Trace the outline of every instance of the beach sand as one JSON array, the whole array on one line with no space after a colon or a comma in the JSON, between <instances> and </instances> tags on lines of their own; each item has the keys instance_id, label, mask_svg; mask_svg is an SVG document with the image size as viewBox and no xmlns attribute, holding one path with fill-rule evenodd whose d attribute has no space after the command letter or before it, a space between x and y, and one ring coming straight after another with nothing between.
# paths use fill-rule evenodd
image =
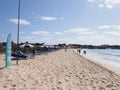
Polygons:
<instances>
[{"instance_id":1,"label":"beach sand","mask_svg":"<svg viewBox=\"0 0 120 90\"><path fill-rule=\"evenodd\" d=\"M120 90L120 76L109 70L103 67L102 66L91 61L86 59L79 55L71 49L70 49L65 52L64 50L60 50L53 52L49 53L46 55L39 55L37 56L33 59L23 60L19 60L19 66L16 65L16 61L12 61L12 67L10 68L4 68L5 59L4 61L4 55L0 55L0 90Z\"/></svg>"}]
</instances>

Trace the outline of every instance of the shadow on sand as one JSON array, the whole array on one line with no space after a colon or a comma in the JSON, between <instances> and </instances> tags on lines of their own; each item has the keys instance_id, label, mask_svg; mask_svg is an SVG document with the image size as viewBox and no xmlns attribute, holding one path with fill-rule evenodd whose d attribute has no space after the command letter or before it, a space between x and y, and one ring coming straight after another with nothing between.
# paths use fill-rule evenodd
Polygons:
<instances>
[{"instance_id":1,"label":"shadow on sand","mask_svg":"<svg viewBox=\"0 0 120 90\"><path fill-rule=\"evenodd\" d=\"M23 60L27 60L27 58L12 58L12 61Z\"/></svg>"},{"instance_id":2,"label":"shadow on sand","mask_svg":"<svg viewBox=\"0 0 120 90\"><path fill-rule=\"evenodd\" d=\"M5 67L0 67L0 70L2 70L6 67L4 66Z\"/></svg>"}]
</instances>

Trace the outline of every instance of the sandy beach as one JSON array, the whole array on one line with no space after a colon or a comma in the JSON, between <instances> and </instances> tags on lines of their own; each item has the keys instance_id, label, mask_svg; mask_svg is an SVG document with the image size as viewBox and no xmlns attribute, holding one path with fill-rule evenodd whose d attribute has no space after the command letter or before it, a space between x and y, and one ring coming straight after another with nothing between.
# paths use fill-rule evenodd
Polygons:
<instances>
[{"instance_id":1,"label":"sandy beach","mask_svg":"<svg viewBox=\"0 0 120 90\"><path fill-rule=\"evenodd\" d=\"M120 90L120 76L109 70L103 67L102 66L91 61L86 59L83 57L77 54L73 49L70 49L65 52L64 50L60 50L46 54L41 55L37 55L35 58L31 59L23 60L19 60L19 66L16 65L16 61L14 59L12 62L12 67L10 68L4 68L5 62L5 56L4 54L0 55L0 90Z\"/></svg>"}]
</instances>

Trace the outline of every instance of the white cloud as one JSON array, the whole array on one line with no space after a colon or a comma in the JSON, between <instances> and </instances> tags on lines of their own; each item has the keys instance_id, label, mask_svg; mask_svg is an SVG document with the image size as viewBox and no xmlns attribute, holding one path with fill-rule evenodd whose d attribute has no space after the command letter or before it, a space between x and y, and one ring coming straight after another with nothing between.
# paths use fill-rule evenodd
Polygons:
<instances>
[{"instance_id":1,"label":"white cloud","mask_svg":"<svg viewBox=\"0 0 120 90\"><path fill-rule=\"evenodd\" d=\"M110 29L112 27L109 25L102 25L97 28L101 29Z\"/></svg>"},{"instance_id":2,"label":"white cloud","mask_svg":"<svg viewBox=\"0 0 120 90\"><path fill-rule=\"evenodd\" d=\"M55 35L63 35L63 33L61 32L54 32Z\"/></svg>"},{"instance_id":3,"label":"white cloud","mask_svg":"<svg viewBox=\"0 0 120 90\"><path fill-rule=\"evenodd\" d=\"M118 25L117 24L116 29L120 29L120 25Z\"/></svg>"},{"instance_id":4,"label":"white cloud","mask_svg":"<svg viewBox=\"0 0 120 90\"><path fill-rule=\"evenodd\" d=\"M79 33L85 31L89 31L91 29L87 28L74 28L76 29L71 29L64 32L74 32Z\"/></svg>"},{"instance_id":5,"label":"white cloud","mask_svg":"<svg viewBox=\"0 0 120 90\"><path fill-rule=\"evenodd\" d=\"M97 0L88 0L88 2L95 2Z\"/></svg>"},{"instance_id":6,"label":"white cloud","mask_svg":"<svg viewBox=\"0 0 120 90\"><path fill-rule=\"evenodd\" d=\"M42 16L41 19L47 21L54 21L58 19L56 17L46 16Z\"/></svg>"},{"instance_id":7,"label":"white cloud","mask_svg":"<svg viewBox=\"0 0 120 90\"><path fill-rule=\"evenodd\" d=\"M88 28L73 28L75 29L71 29L61 32L57 31L50 34L50 32L46 31L36 31L31 33L30 35L21 37L22 40L21 41L39 42L43 42L49 44L67 43L70 44L68 43L83 44L92 44L96 45L107 44L120 44L120 35L119 30L116 31L111 31L113 30L108 31L104 31L104 29L103 31L98 33L96 29L96 31L92 31L92 29ZM104 27L100 28L102 29L115 28L113 29L117 28L119 29L120 27L120 25L100 25Z\"/></svg>"},{"instance_id":8,"label":"white cloud","mask_svg":"<svg viewBox=\"0 0 120 90\"><path fill-rule=\"evenodd\" d=\"M20 19L20 24L25 25L29 25L31 23L29 21L22 19ZM18 24L18 19L10 19L9 21L15 24Z\"/></svg>"},{"instance_id":9,"label":"white cloud","mask_svg":"<svg viewBox=\"0 0 120 90\"><path fill-rule=\"evenodd\" d=\"M98 6L99 8L103 8L105 6L103 4L99 4Z\"/></svg>"},{"instance_id":10,"label":"white cloud","mask_svg":"<svg viewBox=\"0 0 120 90\"><path fill-rule=\"evenodd\" d=\"M104 42L105 36L104 35L96 34L95 35L87 36L89 35L85 36L77 36L76 39L78 41L82 44L95 44L93 45L98 44L103 44Z\"/></svg>"},{"instance_id":11,"label":"white cloud","mask_svg":"<svg viewBox=\"0 0 120 90\"><path fill-rule=\"evenodd\" d=\"M76 29L71 29L63 32L75 33L77 34L90 35L94 34L96 33L92 31L88 28L74 28Z\"/></svg>"},{"instance_id":12,"label":"white cloud","mask_svg":"<svg viewBox=\"0 0 120 90\"><path fill-rule=\"evenodd\" d=\"M46 21L51 21L60 20L64 20L64 17L57 17L45 16L41 16L40 19ZM37 17L38 19L38 16Z\"/></svg>"},{"instance_id":13,"label":"white cloud","mask_svg":"<svg viewBox=\"0 0 120 90\"><path fill-rule=\"evenodd\" d=\"M108 32L107 30L106 32L102 32L105 34L117 36L120 36L120 32L114 31L110 31Z\"/></svg>"},{"instance_id":14,"label":"white cloud","mask_svg":"<svg viewBox=\"0 0 120 90\"><path fill-rule=\"evenodd\" d=\"M103 8L104 7L111 8L119 6L118 7L120 6L120 0L88 0L88 2L93 2L91 3L97 2L98 3L98 7Z\"/></svg>"},{"instance_id":15,"label":"white cloud","mask_svg":"<svg viewBox=\"0 0 120 90\"><path fill-rule=\"evenodd\" d=\"M113 9L113 5L107 4L102 6L106 6L106 7L111 9L112 7Z\"/></svg>"},{"instance_id":16,"label":"white cloud","mask_svg":"<svg viewBox=\"0 0 120 90\"><path fill-rule=\"evenodd\" d=\"M51 34L47 31L36 31L31 33L31 34L35 35L48 36Z\"/></svg>"},{"instance_id":17,"label":"white cloud","mask_svg":"<svg viewBox=\"0 0 120 90\"><path fill-rule=\"evenodd\" d=\"M113 29L120 30L120 25L102 25L97 28L99 29Z\"/></svg>"},{"instance_id":18,"label":"white cloud","mask_svg":"<svg viewBox=\"0 0 120 90\"><path fill-rule=\"evenodd\" d=\"M62 36L58 37L54 36L42 36L42 37L37 35L33 37L30 36L30 37L23 38L22 36L23 40L20 41L24 41L37 42L43 42L49 44L47 43L52 44L65 43L69 43L67 44L72 43L78 44L76 43L81 44L91 44L95 45L108 44L120 44L120 37L118 36L120 36L117 32L116 34L114 32L114 36L112 32L111 33L107 32L109 33L105 32L107 33L101 34L87 35L82 35L84 36L80 35L76 35L71 37L72 36ZM117 34L117 36L115 35Z\"/></svg>"}]
</instances>

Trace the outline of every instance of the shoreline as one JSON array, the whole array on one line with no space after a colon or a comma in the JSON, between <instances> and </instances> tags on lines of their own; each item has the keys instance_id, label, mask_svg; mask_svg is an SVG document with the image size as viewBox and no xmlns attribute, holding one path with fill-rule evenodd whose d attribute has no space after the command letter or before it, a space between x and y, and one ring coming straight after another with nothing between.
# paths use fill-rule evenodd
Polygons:
<instances>
[{"instance_id":1,"label":"shoreline","mask_svg":"<svg viewBox=\"0 0 120 90\"><path fill-rule=\"evenodd\" d=\"M94 58L91 56L87 56L87 53L86 55L82 54L79 54L75 49L74 52L76 52L76 53L84 58L89 60L95 63L100 65L100 66L104 67L109 70L119 75L120 75L120 68L119 68L116 66L108 64L104 62L101 62L101 60L96 58Z\"/></svg>"}]
</instances>

